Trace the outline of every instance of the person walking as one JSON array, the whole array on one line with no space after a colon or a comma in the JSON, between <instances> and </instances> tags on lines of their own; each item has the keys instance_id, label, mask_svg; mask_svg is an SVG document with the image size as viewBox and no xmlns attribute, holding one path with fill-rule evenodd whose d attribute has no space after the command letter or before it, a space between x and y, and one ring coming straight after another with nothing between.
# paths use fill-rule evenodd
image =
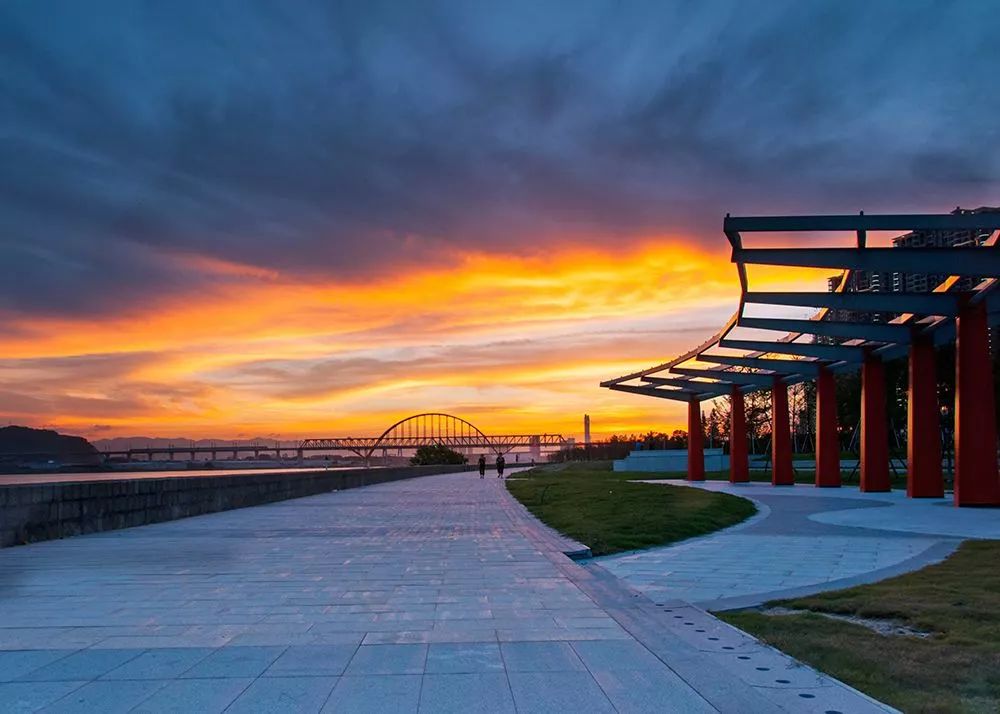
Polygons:
<instances>
[{"instance_id":1,"label":"person walking","mask_svg":"<svg viewBox=\"0 0 1000 714\"><path fill-rule=\"evenodd\" d=\"M478 462L480 477L482 480L485 476L486 466L486 462L485 455L481 455Z\"/></svg>"},{"instance_id":2,"label":"person walking","mask_svg":"<svg viewBox=\"0 0 1000 714\"><path fill-rule=\"evenodd\" d=\"M503 474L505 465L505 460L502 454L497 457L496 461L497 475L498 478L503 478Z\"/></svg>"}]
</instances>

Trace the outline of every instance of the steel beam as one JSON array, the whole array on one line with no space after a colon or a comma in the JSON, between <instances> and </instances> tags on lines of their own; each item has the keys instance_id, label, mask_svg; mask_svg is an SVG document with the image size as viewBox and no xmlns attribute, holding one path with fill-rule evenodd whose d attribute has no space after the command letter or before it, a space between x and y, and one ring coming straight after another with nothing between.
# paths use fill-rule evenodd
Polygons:
<instances>
[{"instance_id":1,"label":"steel beam","mask_svg":"<svg viewBox=\"0 0 1000 714\"><path fill-rule=\"evenodd\" d=\"M837 420L836 388L833 374L826 368L821 368L817 376L816 385L816 461L815 486L820 487L841 487L839 434Z\"/></svg>"},{"instance_id":2,"label":"steel beam","mask_svg":"<svg viewBox=\"0 0 1000 714\"><path fill-rule=\"evenodd\" d=\"M701 481L705 479L703 444L703 433L699 400L691 399L688 405L688 446L687 455L688 459L687 470L687 480L692 481Z\"/></svg>"},{"instance_id":3,"label":"steel beam","mask_svg":"<svg viewBox=\"0 0 1000 714\"><path fill-rule=\"evenodd\" d=\"M772 384L772 485L795 485L792 458L790 423L787 385L774 377Z\"/></svg>"},{"instance_id":4,"label":"steel beam","mask_svg":"<svg viewBox=\"0 0 1000 714\"><path fill-rule=\"evenodd\" d=\"M753 264L816 268L845 269L922 274L942 274L959 276L1000 277L1000 251L971 246L946 248L811 248L807 249L779 248L733 249L732 262L740 264Z\"/></svg>"},{"instance_id":5,"label":"steel beam","mask_svg":"<svg viewBox=\"0 0 1000 714\"><path fill-rule=\"evenodd\" d=\"M883 361L875 355L868 355L863 363L862 370L860 461L860 491L865 492L882 492L891 490L889 467L886 392Z\"/></svg>"},{"instance_id":6,"label":"steel beam","mask_svg":"<svg viewBox=\"0 0 1000 714\"><path fill-rule=\"evenodd\" d=\"M749 292L743 297L746 303L797 306L851 310L863 312L909 313L927 315L956 316L958 308L958 295L947 293L878 293L856 292Z\"/></svg>"},{"instance_id":7,"label":"steel beam","mask_svg":"<svg viewBox=\"0 0 1000 714\"><path fill-rule=\"evenodd\" d=\"M720 348L736 349L757 352L794 355L819 359L829 361L846 361L859 362L863 359L864 351L862 347L856 346L835 345L816 343L784 342L774 342L762 340L740 340L722 339L718 344Z\"/></svg>"},{"instance_id":8,"label":"steel beam","mask_svg":"<svg viewBox=\"0 0 1000 714\"><path fill-rule=\"evenodd\" d=\"M874 214L842 215L725 217L723 229L725 233L752 232L853 231L882 231L951 230L1000 229L1000 214L981 213L977 214L910 214L880 215Z\"/></svg>"},{"instance_id":9,"label":"steel beam","mask_svg":"<svg viewBox=\"0 0 1000 714\"><path fill-rule=\"evenodd\" d=\"M1000 478L997 460L997 428L994 402L994 378L989 352L989 335L987 313L984 303L964 305L957 321L955 395L955 419L954 432L955 454L954 503L959 506L977 506L1000 505Z\"/></svg>"},{"instance_id":10,"label":"steel beam","mask_svg":"<svg viewBox=\"0 0 1000 714\"><path fill-rule=\"evenodd\" d=\"M766 370L777 373L791 375L797 374L813 376L817 374L820 367L818 363L801 360L794 360L772 359L742 356L731 356L708 354L704 354L699 357L703 361L732 366L740 366Z\"/></svg>"},{"instance_id":11,"label":"steel beam","mask_svg":"<svg viewBox=\"0 0 1000 714\"><path fill-rule=\"evenodd\" d=\"M711 398L712 395L676 389L660 389L653 387L645 387L637 385L614 384L607 387L613 390L678 401L687 402L691 401L691 397L704 398Z\"/></svg>"},{"instance_id":12,"label":"steel beam","mask_svg":"<svg viewBox=\"0 0 1000 714\"><path fill-rule=\"evenodd\" d=\"M909 382L908 399L907 459L908 470L907 495L912 498L939 498L944 496L944 488L941 459L941 442L940 417L937 393L937 379L934 343L930 336L916 337L910 347L908 377Z\"/></svg>"},{"instance_id":13,"label":"steel beam","mask_svg":"<svg viewBox=\"0 0 1000 714\"><path fill-rule=\"evenodd\" d=\"M841 321L742 317L737 324L741 327L805 334L862 339L883 342L908 343L910 338L910 327L903 325Z\"/></svg>"},{"instance_id":14,"label":"steel beam","mask_svg":"<svg viewBox=\"0 0 1000 714\"><path fill-rule=\"evenodd\" d=\"M690 392L694 392L719 396L724 395L729 393L729 386L724 384L705 382L699 382L689 379L683 379L662 377L644 376L640 380L651 385L676 387Z\"/></svg>"},{"instance_id":15,"label":"steel beam","mask_svg":"<svg viewBox=\"0 0 1000 714\"><path fill-rule=\"evenodd\" d=\"M676 373L696 377L702 377L720 380L733 384L759 386L770 386L775 376L764 374L719 370L675 367L671 370Z\"/></svg>"},{"instance_id":16,"label":"steel beam","mask_svg":"<svg viewBox=\"0 0 1000 714\"><path fill-rule=\"evenodd\" d=\"M747 433L744 394L737 385L732 385L731 391L730 440L730 483L743 483L749 481L749 467L747 443Z\"/></svg>"}]
</instances>

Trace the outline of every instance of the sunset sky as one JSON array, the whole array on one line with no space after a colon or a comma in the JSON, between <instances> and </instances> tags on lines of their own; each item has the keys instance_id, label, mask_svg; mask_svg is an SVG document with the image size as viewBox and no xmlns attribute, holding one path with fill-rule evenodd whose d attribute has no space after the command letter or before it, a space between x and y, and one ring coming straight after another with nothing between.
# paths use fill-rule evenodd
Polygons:
<instances>
[{"instance_id":1,"label":"sunset sky","mask_svg":"<svg viewBox=\"0 0 1000 714\"><path fill-rule=\"evenodd\" d=\"M1000 18L989 2L473 2L419 2L43 0L0 4L0 422L49 427L94 438L129 435L227 438L368 435L413 412L443 411L467 418L487 432L556 432L579 437L584 412L592 414L595 436L682 426L683 405L599 389L600 380L663 361L708 337L734 309L739 290L721 228L724 214L924 212L1000 204ZM799 278L778 272L757 274L755 287L786 288Z\"/></svg>"}]
</instances>

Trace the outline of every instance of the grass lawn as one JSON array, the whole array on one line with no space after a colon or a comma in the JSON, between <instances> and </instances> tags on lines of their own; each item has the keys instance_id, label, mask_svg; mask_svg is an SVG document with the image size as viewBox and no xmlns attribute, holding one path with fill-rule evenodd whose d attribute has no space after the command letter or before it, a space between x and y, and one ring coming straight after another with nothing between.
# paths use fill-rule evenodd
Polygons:
<instances>
[{"instance_id":1,"label":"grass lawn","mask_svg":"<svg viewBox=\"0 0 1000 714\"><path fill-rule=\"evenodd\" d=\"M768 615L753 611L718 613L723 619L755 635L792 656L906 712L1000 712L1000 541L965 542L948 560L919 571L874 584L769 604L811 611L802 614ZM933 635L926 638L879 634L863 626L814 614L823 612L897 621Z\"/></svg>"},{"instance_id":2,"label":"grass lawn","mask_svg":"<svg viewBox=\"0 0 1000 714\"><path fill-rule=\"evenodd\" d=\"M536 516L551 527L590 547L594 556L660 545L711 532L740 522L755 512L755 507L747 500L729 495L675 486L629 483L629 479L649 478L650 473L612 472L610 462L573 462L541 466L515 475L506 482L508 490Z\"/></svg>"}]
</instances>

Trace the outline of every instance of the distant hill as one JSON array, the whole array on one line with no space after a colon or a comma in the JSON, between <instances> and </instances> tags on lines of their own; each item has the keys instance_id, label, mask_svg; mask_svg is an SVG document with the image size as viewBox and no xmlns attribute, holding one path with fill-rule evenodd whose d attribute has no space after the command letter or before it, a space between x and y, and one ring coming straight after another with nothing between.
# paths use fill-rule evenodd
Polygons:
<instances>
[{"instance_id":1,"label":"distant hill","mask_svg":"<svg viewBox=\"0 0 1000 714\"><path fill-rule=\"evenodd\" d=\"M32 460L55 460L67 463L99 463L101 459L99 452L89 441L81 437L64 435L52 430L35 429L21 426L0 427L0 456L15 454L31 455Z\"/></svg>"},{"instance_id":2,"label":"distant hill","mask_svg":"<svg viewBox=\"0 0 1000 714\"><path fill-rule=\"evenodd\" d=\"M130 436L128 437L119 437L95 439L93 443L100 451L120 451L132 448L158 448L172 446L183 446L192 445L198 447L245 445L259 444L269 446L275 446L275 438L260 437L251 439L194 439L187 437L162 437ZM280 444L286 448L294 448L298 440L281 439Z\"/></svg>"}]
</instances>

